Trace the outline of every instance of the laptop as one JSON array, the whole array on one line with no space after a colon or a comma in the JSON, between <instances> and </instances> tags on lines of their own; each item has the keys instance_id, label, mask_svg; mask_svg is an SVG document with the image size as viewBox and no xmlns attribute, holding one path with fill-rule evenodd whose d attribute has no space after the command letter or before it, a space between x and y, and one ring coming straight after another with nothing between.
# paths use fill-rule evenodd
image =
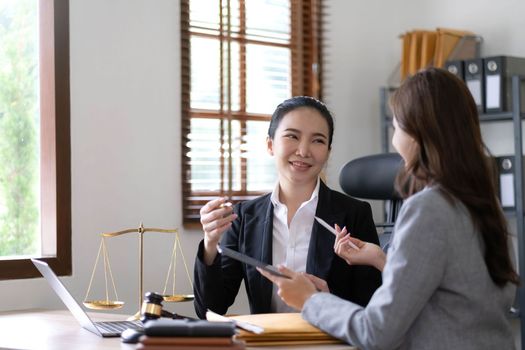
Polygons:
<instances>
[{"instance_id":1,"label":"laptop","mask_svg":"<svg viewBox=\"0 0 525 350\"><path fill-rule=\"evenodd\" d=\"M142 323L139 321L121 321L99 322L93 322L89 316L62 283L47 263L43 261L35 259L31 259L33 263L47 281L82 327L102 337L119 337L123 331L129 328L142 330Z\"/></svg>"}]
</instances>

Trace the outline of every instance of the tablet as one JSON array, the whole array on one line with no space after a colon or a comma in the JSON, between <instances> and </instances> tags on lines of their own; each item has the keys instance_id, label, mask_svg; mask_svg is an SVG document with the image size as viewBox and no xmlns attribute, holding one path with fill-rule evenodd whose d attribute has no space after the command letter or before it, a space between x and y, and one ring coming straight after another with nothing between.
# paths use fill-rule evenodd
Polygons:
<instances>
[{"instance_id":1,"label":"tablet","mask_svg":"<svg viewBox=\"0 0 525 350\"><path fill-rule=\"evenodd\" d=\"M224 247L220 245L217 245L218 252L222 254L244 263L256 267L258 267L276 276L282 277L290 279L290 277L283 274L275 267L272 265L267 264L253 258L231 249Z\"/></svg>"}]
</instances>

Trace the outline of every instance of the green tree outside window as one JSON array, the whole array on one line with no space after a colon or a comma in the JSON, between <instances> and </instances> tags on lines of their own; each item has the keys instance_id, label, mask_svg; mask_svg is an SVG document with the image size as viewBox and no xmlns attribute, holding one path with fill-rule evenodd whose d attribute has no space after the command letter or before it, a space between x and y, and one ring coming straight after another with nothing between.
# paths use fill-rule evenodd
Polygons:
<instances>
[{"instance_id":1,"label":"green tree outside window","mask_svg":"<svg viewBox=\"0 0 525 350\"><path fill-rule=\"evenodd\" d=\"M39 204L39 126L38 79L39 75L38 56L38 0L0 0L0 256L14 256L33 255L38 252L40 243L39 226L40 219Z\"/></svg>"}]
</instances>

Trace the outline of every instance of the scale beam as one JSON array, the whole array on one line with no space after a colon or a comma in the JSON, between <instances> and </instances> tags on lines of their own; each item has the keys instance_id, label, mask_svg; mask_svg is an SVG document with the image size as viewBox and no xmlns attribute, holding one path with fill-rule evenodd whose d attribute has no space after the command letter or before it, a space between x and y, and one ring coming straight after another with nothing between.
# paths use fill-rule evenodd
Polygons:
<instances>
[{"instance_id":1,"label":"scale beam","mask_svg":"<svg viewBox=\"0 0 525 350\"><path fill-rule=\"evenodd\" d=\"M111 238L131 233L138 233L139 241L139 267L139 274L138 278L139 290L138 312L131 319L140 319L140 310L144 293L144 233L148 232L167 233L175 233L175 241L171 260L163 296L165 301L170 302L174 302L189 301L194 299L193 294L175 294L176 251L178 246L182 256L183 263L191 285L193 286L182 250L177 229L147 228L141 223L138 228L128 229L115 232L101 233L101 243L85 299L84 304L87 307L93 309L114 309L121 308L125 302L119 301L110 265L108 252L105 243L105 238ZM95 272L101 252L104 260L104 271L106 290L106 300L88 300L88 296L90 291ZM173 265L173 293L170 295L165 295L167 282ZM112 283L116 300L111 300L108 291L108 276Z\"/></svg>"}]
</instances>

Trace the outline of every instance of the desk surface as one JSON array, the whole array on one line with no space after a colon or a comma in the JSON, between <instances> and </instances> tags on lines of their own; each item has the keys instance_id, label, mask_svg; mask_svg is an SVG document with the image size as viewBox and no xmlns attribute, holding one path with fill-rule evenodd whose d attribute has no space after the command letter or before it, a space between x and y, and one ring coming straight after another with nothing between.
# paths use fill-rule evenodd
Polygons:
<instances>
[{"instance_id":1,"label":"desk surface","mask_svg":"<svg viewBox=\"0 0 525 350\"><path fill-rule=\"evenodd\" d=\"M0 312L0 327L2 335L0 339L0 348L21 349L37 349L42 350L51 349L55 350L68 349L82 350L87 349L124 349L128 350L135 349L134 345L120 343L120 338L102 338L82 328L67 310L50 311L46 310L25 310L21 311ZM356 348L342 344L340 345L296 346L274 347L247 347L247 349L270 350L294 350L298 349L319 350L323 349L332 350L355 350ZM89 313L94 321L108 321L125 320L125 316L121 315L102 313Z\"/></svg>"}]
</instances>

